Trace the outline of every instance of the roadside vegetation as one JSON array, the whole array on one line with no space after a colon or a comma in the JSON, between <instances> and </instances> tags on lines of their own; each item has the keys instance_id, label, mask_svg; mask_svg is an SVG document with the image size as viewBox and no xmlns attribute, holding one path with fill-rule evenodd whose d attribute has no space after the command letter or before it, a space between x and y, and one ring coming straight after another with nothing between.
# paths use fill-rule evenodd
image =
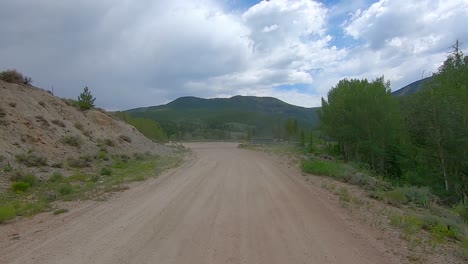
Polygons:
<instances>
[{"instance_id":1,"label":"roadside vegetation","mask_svg":"<svg viewBox=\"0 0 468 264\"><path fill-rule=\"evenodd\" d=\"M47 179L39 179L35 175L25 173L20 170L10 170L10 176L11 184L9 188L0 194L0 223L11 220L19 216L31 216L40 212L51 211L55 214L67 213L68 209L64 208L55 208L57 203L78 200L87 200L91 199L102 200L107 198L107 194L128 189L128 183L145 180L150 177L156 177L163 171L176 166L181 162L181 155L176 154L172 156L157 156L140 153L136 153L132 155L110 155L103 151L93 156L84 156L74 159L69 159L63 162L68 170L73 171L71 175L64 176L61 169L51 173ZM22 162L39 166L45 166L41 159L35 156L21 155L18 159Z\"/></svg>"},{"instance_id":2,"label":"roadside vegetation","mask_svg":"<svg viewBox=\"0 0 468 264\"><path fill-rule=\"evenodd\" d=\"M397 98L392 96L387 82L382 77L372 81L364 80L343 80L330 90L326 99L322 99L319 130L304 134L290 124L291 132L296 139L296 147L269 147L270 150L280 154L289 153L295 158L300 157L300 165L304 173L327 177L307 178L321 182L321 187L336 195L343 206L359 212L363 220L385 232L392 227L400 232L408 248L408 258L409 262L422 263L428 255L451 255L459 261L468 261L468 58L458 48L458 43L439 70L420 92L407 97ZM257 148L243 143L242 148Z\"/></svg>"}]
</instances>

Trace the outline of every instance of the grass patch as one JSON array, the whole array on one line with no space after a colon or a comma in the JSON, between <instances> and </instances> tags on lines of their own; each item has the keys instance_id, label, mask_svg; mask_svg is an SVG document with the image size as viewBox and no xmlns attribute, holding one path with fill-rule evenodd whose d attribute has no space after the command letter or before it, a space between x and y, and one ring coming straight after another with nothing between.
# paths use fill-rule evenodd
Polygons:
<instances>
[{"instance_id":1,"label":"grass patch","mask_svg":"<svg viewBox=\"0 0 468 264\"><path fill-rule=\"evenodd\" d=\"M346 164L334 161L310 160L304 161L301 162L302 172L318 175L325 176L329 176L340 180L344 180L346 175L352 174L356 172L356 170L350 166Z\"/></svg>"},{"instance_id":2,"label":"grass patch","mask_svg":"<svg viewBox=\"0 0 468 264\"><path fill-rule=\"evenodd\" d=\"M398 206L409 203L406 197L403 193L398 190L391 190L393 191L377 192L375 195L378 199L383 201L391 205Z\"/></svg>"},{"instance_id":3,"label":"grass patch","mask_svg":"<svg viewBox=\"0 0 468 264\"><path fill-rule=\"evenodd\" d=\"M10 205L3 205L1 206L0 207L0 223L10 220L14 219L16 216L16 211L14 207Z\"/></svg>"},{"instance_id":4,"label":"grass patch","mask_svg":"<svg viewBox=\"0 0 468 264\"><path fill-rule=\"evenodd\" d=\"M352 196L347 188L343 187L341 187L338 191L338 193L337 193L341 202L343 202L347 203L351 202L352 198Z\"/></svg>"},{"instance_id":5,"label":"grass patch","mask_svg":"<svg viewBox=\"0 0 468 264\"><path fill-rule=\"evenodd\" d=\"M73 186L72 186L69 184L65 184L61 185L58 189L58 193L63 196L71 194L73 191Z\"/></svg>"},{"instance_id":6,"label":"grass patch","mask_svg":"<svg viewBox=\"0 0 468 264\"><path fill-rule=\"evenodd\" d=\"M11 184L11 188L17 193L21 193L25 192L32 187L31 186L29 183L25 182L14 182Z\"/></svg>"},{"instance_id":7,"label":"grass patch","mask_svg":"<svg viewBox=\"0 0 468 264\"><path fill-rule=\"evenodd\" d=\"M123 155L118 156L119 161L126 160L126 166L123 168L113 168L111 174L104 177L99 176L99 170L93 174L88 174L78 171L73 175L67 178L57 172L51 175L48 181L41 183L38 180L32 187L30 183L22 181L16 181L12 184L19 184L20 187L11 188L0 194L0 205L10 205L15 211L15 215L22 216L29 216L52 209L50 203L57 200L62 201L82 200L100 198L105 192L115 192L129 189L125 183L143 180L152 177L156 176L163 171L178 165L181 160L181 156L173 157L148 156L143 160L130 159L128 156ZM25 175L19 171L17 179L25 179ZM28 195L17 195L25 191ZM86 161L89 158L81 158Z\"/></svg>"},{"instance_id":8,"label":"grass patch","mask_svg":"<svg viewBox=\"0 0 468 264\"><path fill-rule=\"evenodd\" d=\"M103 167L100 171L100 175L107 176L111 175L112 174L112 170L106 167L104 169Z\"/></svg>"}]
</instances>

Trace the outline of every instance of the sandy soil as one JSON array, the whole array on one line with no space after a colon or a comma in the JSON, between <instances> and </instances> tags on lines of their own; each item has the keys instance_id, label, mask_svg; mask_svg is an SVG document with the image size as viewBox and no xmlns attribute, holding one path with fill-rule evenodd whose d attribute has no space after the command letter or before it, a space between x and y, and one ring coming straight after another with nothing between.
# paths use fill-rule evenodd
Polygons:
<instances>
[{"instance_id":1,"label":"sandy soil","mask_svg":"<svg viewBox=\"0 0 468 264\"><path fill-rule=\"evenodd\" d=\"M375 263L397 263L376 235L354 220L335 202L328 200L321 189L305 183L298 170L265 153L236 149L237 145L228 143L188 144L193 150L193 157L181 167L158 178L141 183L106 202L84 202L74 207L66 214L55 216L48 213L7 225L0 226L0 254L2 263L178 263L249 263L256 264L315 263L319 264L336 263L356 264Z\"/></svg>"}]
</instances>

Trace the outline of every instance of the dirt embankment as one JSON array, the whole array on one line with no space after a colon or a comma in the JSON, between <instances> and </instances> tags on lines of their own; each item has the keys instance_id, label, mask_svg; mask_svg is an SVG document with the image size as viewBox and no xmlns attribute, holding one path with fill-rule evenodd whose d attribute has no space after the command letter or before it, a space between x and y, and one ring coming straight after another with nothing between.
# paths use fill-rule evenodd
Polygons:
<instances>
[{"instance_id":1,"label":"dirt embankment","mask_svg":"<svg viewBox=\"0 0 468 264\"><path fill-rule=\"evenodd\" d=\"M0 226L0 253L5 263L168 263L178 264L189 263L250 263L254 264L333 263L353 264L398 263L394 255L387 251L383 242L376 239L376 235L348 216L345 210L335 201L330 201L322 188L307 184L296 168L290 168L264 153L238 149L235 144L223 143L189 144L193 151L193 158L180 168L126 191L116 198L106 202L87 202L65 214L57 216L46 214L5 226Z\"/></svg>"},{"instance_id":2,"label":"dirt embankment","mask_svg":"<svg viewBox=\"0 0 468 264\"><path fill-rule=\"evenodd\" d=\"M76 158L95 155L104 147L109 154L118 154L149 153L163 155L170 153L170 149L162 145L153 142L145 137L133 127L121 121L117 120L103 110L93 109L85 111L81 111L64 100L59 98L44 90L31 86L4 82L0 80L0 169L8 163L14 169L20 169L25 171L32 170L37 177L47 176L50 167L64 162L69 158ZM47 158L47 166L43 166L39 169L32 166L28 167L22 162L17 162L16 155L29 155ZM0 173L0 186L8 175Z\"/></svg>"}]
</instances>

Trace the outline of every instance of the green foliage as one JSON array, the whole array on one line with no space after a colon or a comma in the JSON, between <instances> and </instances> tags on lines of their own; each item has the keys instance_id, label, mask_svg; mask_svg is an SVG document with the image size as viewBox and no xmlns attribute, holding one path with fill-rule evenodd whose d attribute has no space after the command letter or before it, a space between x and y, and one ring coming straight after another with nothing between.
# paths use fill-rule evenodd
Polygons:
<instances>
[{"instance_id":1,"label":"green foliage","mask_svg":"<svg viewBox=\"0 0 468 264\"><path fill-rule=\"evenodd\" d=\"M329 176L335 178L339 180L344 180L346 176L354 173L357 171L352 167L343 163L333 161L317 160L303 160L301 163L302 171L308 173L318 175Z\"/></svg>"},{"instance_id":2,"label":"green foliage","mask_svg":"<svg viewBox=\"0 0 468 264\"><path fill-rule=\"evenodd\" d=\"M11 172L13 168L12 167L8 161L3 167L3 171L9 173L7 172Z\"/></svg>"},{"instance_id":3,"label":"green foliage","mask_svg":"<svg viewBox=\"0 0 468 264\"><path fill-rule=\"evenodd\" d=\"M11 186L14 191L17 192L24 192L28 190L32 186L29 183L25 182L13 182Z\"/></svg>"},{"instance_id":4,"label":"green foliage","mask_svg":"<svg viewBox=\"0 0 468 264\"><path fill-rule=\"evenodd\" d=\"M37 186L39 182L37 178L37 177L33 176L35 175L29 174L24 175L21 179L21 181L27 183L32 187L33 187Z\"/></svg>"},{"instance_id":5,"label":"green foliage","mask_svg":"<svg viewBox=\"0 0 468 264\"><path fill-rule=\"evenodd\" d=\"M337 142L331 149L346 160L369 164L371 169L384 176L396 186L413 185L427 187L420 189L411 187L399 189L399 193L404 193L406 200L418 206L427 207L434 199L431 192L440 197L440 201L445 204L468 203L468 158L468 113L468 57L459 50L458 41L452 52L436 74L422 82L422 90L410 96L395 98L391 96L388 84L381 78L370 82L366 80L342 80L330 90L326 99L322 99L322 108L320 112L320 128L329 137ZM350 179L354 182L360 179Z\"/></svg>"},{"instance_id":6,"label":"green foliage","mask_svg":"<svg viewBox=\"0 0 468 264\"><path fill-rule=\"evenodd\" d=\"M103 175L108 176L112 174L112 170L106 167L104 169L103 167L100 171L100 175Z\"/></svg>"},{"instance_id":7,"label":"green foliage","mask_svg":"<svg viewBox=\"0 0 468 264\"><path fill-rule=\"evenodd\" d=\"M408 202L416 205L420 207L424 207L426 208L433 202L434 202L436 197L433 195L428 187L423 187L410 186L406 187L398 187L395 191L399 192L405 196Z\"/></svg>"},{"instance_id":8,"label":"green foliage","mask_svg":"<svg viewBox=\"0 0 468 264\"><path fill-rule=\"evenodd\" d=\"M468 206L467 204L459 203L454 207L455 212L466 222L468 223Z\"/></svg>"},{"instance_id":9,"label":"green foliage","mask_svg":"<svg viewBox=\"0 0 468 264\"><path fill-rule=\"evenodd\" d=\"M393 190L389 191L382 191L377 193L377 198L389 204L397 206L408 203L408 200L404 194L398 190Z\"/></svg>"},{"instance_id":10,"label":"green foliage","mask_svg":"<svg viewBox=\"0 0 468 264\"><path fill-rule=\"evenodd\" d=\"M341 151L344 155L345 160L350 160L359 161L364 160L368 162L374 170L381 173L385 172L385 157L386 152L392 145L397 143L401 124L398 103L391 95L389 87L389 83L385 83L383 77L370 82L363 80L341 80L338 84L329 91L327 100L322 99L322 108L319 114L321 129L339 142Z\"/></svg>"},{"instance_id":11,"label":"green foliage","mask_svg":"<svg viewBox=\"0 0 468 264\"><path fill-rule=\"evenodd\" d=\"M83 91L78 97L78 104L80 108L80 109L85 110L93 108L95 106L94 103L96 99L96 98L93 97L89 90L87 86L86 86Z\"/></svg>"},{"instance_id":12,"label":"green foliage","mask_svg":"<svg viewBox=\"0 0 468 264\"><path fill-rule=\"evenodd\" d=\"M15 156L15 157L18 162L23 164L29 167L36 167L43 166L47 166L47 158L45 157L35 155L35 154L30 153L28 154L19 154Z\"/></svg>"},{"instance_id":13,"label":"green foliage","mask_svg":"<svg viewBox=\"0 0 468 264\"><path fill-rule=\"evenodd\" d=\"M16 217L16 212L15 208L11 205L0 205L0 223L13 219Z\"/></svg>"},{"instance_id":14,"label":"green foliage","mask_svg":"<svg viewBox=\"0 0 468 264\"><path fill-rule=\"evenodd\" d=\"M416 149L413 164L428 168L428 174L424 175L429 181L424 182L435 189L443 198L453 201L464 199L468 193L468 159L462 157L467 157L468 142L467 138L468 132L468 79L468 56L464 56L458 47L457 42L452 53L447 59L439 70L420 92L404 100L402 106L404 110L407 129L411 142Z\"/></svg>"},{"instance_id":15,"label":"green foliage","mask_svg":"<svg viewBox=\"0 0 468 264\"><path fill-rule=\"evenodd\" d=\"M254 137L269 138L288 139L287 128L288 119L296 119L298 131L302 128L307 130L316 126L317 122L316 108L308 109L290 105L273 98L265 98L237 96L230 98L204 99L189 97L180 98L166 105L126 111L126 118L130 115L136 118L150 119L158 122L167 135L164 139L179 140L202 140L245 139ZM298 141L297 134L290 134L291 140Z\"/></svg>"},{"instance_id":16,"label":"green foliage","mask_svg":"<svg viewBox=\"0 0 468 264\"><path fill-rule=\"evenodd\" d=\"M64 185L60 185L60 187L58 189L58 193L62 195L62 196L71 194L73 191L73 186L72 186L69 184L62 184Z\"/></svg>"},{"instance_id":17,"label":"green foliage","mask_svg":"<svg viewBox=\"0 0 468 264\"><path fill-rule=\"evenodd\" d=\"M66 136L62 138L62 141L64 144L79 148L81 146L82 142L81 138L77 136Z\"/></svg>"}]
</instances>

